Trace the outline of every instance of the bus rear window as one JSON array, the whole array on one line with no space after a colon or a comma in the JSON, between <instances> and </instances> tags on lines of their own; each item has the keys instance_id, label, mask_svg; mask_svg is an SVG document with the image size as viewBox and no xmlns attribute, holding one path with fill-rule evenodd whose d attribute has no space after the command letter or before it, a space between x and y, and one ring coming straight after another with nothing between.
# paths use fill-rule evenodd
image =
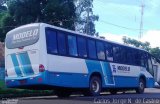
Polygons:
<instances>
[{"instance_id":1,"label":"bus rear window","mask_svg":"<svg viewBox=\"0 0 160 104\"><path fill-rule=\"evenodd\" d=\"M26 46L31 45L37 42L39 38L39 26L37 25L33 26L31 26L18 28L11 31L7 34L6 38L5 42L6 40L6 47L10 49L22 47Z\"/></svg>"}]
</instances>

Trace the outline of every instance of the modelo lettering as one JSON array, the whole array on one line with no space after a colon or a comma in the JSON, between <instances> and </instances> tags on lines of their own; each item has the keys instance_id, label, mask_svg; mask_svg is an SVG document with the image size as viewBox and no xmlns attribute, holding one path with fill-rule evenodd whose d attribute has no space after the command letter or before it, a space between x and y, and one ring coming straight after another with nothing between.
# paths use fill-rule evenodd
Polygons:
<instances>
[{"instance_id":1,"label":"modelo lettering","mask_svg":"<svg viewBox=\"0 0 160 104\"><path fill-rule=\"evenodd\" d=\"M38 29L33 29L35 30L29 30L25 32L20 33L13 35L13 40L17 40L27 38L34 37L38 35Z\"/></svg>"},{"instance_id":2,"label":"modelo lettering","mask_svg":"<svg viewBox=\"0 0 160 104\"><path fill-rule=\"evenodd\" d=\"M126 71L130 71L130 67L124 66L117 66L118 71L119 70Z\"/></svg>"}]
</instances>

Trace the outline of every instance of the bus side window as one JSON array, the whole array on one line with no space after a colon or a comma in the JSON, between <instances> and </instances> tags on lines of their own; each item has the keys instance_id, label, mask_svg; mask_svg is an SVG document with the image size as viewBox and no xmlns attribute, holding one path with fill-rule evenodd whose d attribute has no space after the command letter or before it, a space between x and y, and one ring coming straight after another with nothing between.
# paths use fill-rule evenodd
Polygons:
<instances>
[{"instance_id":1,"label":"bus side window","mask_svg":"<svg viewBox=\"0 0 160 104\"><path fill-rule=\"evenodd\" d=\"M50 54L55 53L59 52L57 50L57 38L56 40L57 37L56 32L52 30L47 29L46 32L46 37L47 49L47 53L52 53Z\"/></svg>"},{"instance_id":2,"label":"bus side window","mask_svg":"<svg viewBox=\"0 0 160 104\"><path fill-rule=\"evenodd\" d=\"M102 42L96 42L97 52L98 59L102 60L106 60L105 59L104 46Z\"/></svg>"},{"instance_id":3,"label":"bus side window","mask_svg":"<svg viewBox=\"0 0 160 104\"><path fill-rule=\"evenodd\" d=\"M64 34L59 32L58 33L57 37L58 39L58 51L60 55L66 55L66 38Z\"/></svg>"},{"instance_id":4,"label":"bus side window","mask_svg":"<svg viewBox=\"0 0 160 104\"><path fill-rule=\"evenodd\" d=\"M96 48L95 41L93 40L88 40L88 53L89 51L88 55L89 53L89 58L96 59L97 57L96 52Z\"/></svg>"},{"instance_id":5,"label":"bus side window","mask_svg":"<svg viewBox=\"0 0 160 104\"><path fill-rule=\"evenodd\" d=\"M113 52L114 60L115 62L119 62L120 64L121 60L121 56L120 47L116 46L113 47Z\"/></svg>"},{"instance_id":6,"label":"bus side window","mask_svg":"<svg viewBox=\"0 0 160 104\"><path fill-rule=\"evenodd\" d=\"M147 67L146 61L147 57L146 53L142 52L141 51L141 56L140 54L141 58L141 61L140 59L141 63L141 66L148 68Z\"/></svg>"},{"instance_id":7,"label":"bus side window","mask_svg":"<svg viewBox=\"0 0 160 104\"><path fill-rule=\"evenodd\" d=\"M68 35L68 43L69 55L74 56L78 56L77 51L77 47L76 36Z\"/></svg>"},{"instance_id":8,"label":"bus side window","mask_svg":"<svg viewBox=\"0 0 160 104\"><path fill-rule=\"evenodd\" d=\"M134 53L135 57L135 65L140 66L141 66L141 55L139 51L137 50L135 50L135 55Z\"/></svg>"},{"instance_id":9,"label":"bus side window","mask_svg":"<svg viewBox=\"0 0 160 104\"><path fill-rule=\"evenodd\" d=\"M106 57L107 61L113 61L113 49L112 45L111 45L107 43L105 45L105 49Z\"/></svg>"},{"instance_id":10,"label":"bus side window","mask_svg":"<svg viewBox=\"0 0 160 104\"><path fill-rule=\"evenodd\" d=\"M132 49L127 49L127 63L131 65L134 65L135 60L134 53Z\"/></svg>"},{"instance_id":11,"label":"bus side window","mask_svg":"<svg viewBox=\"0 0 160 104\"><path fill-rule=\"evenodd\" d=\"M127 52L125 47L121 47L121 52L120 50L121 54L121 63L127 63Z\"/></svg>"},{"instance_id":12,"label":"bus side window","mask_svg":"<svg viewBox=\"0 0 160 104\"><path fill-rule=\"evenodd\" d=\"M87 48L86 45L87 47L86 43L86 39L82 37L78 37L77 39L78 49L78 53L80 57L87 57Z\"/></svg>"}]
</instances>

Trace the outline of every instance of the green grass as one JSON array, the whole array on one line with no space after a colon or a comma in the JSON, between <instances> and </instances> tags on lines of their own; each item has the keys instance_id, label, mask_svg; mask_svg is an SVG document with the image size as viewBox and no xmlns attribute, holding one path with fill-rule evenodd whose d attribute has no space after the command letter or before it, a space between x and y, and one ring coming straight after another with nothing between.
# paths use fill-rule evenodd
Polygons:
<instances>
[{"instance_id":1,"label":"green grass","mask_svg":"<svg viewBox=\"0 0 160 104\"><path fill-rule=\"evenodd\" d=\"M53 91L47 90L33 90L21 89L7 88L5 86L5 82L1 80L0 81L0 98L7 97L11 97L26 96L37 96L50 95L54 94Z\"/></svg>"},{"instance_id":2,"label":"green grass","mask_svg":"<svg viewBox=\"0 0 160 104\"><path fill-rule=\"evenodd\" d=\"M5 82L1 80L0 81L0 88L5 88Z\"/></svg>"},{"instance_id":3,"label":"green grass","mask_svg":"<svg viewBox=\"0 0 160 104\"><path fill-rule=\"evenodd\" d=\"M0 89L0 99L3 98L19 97L24 97L39 96L54 95L54 92L53 91L45 90L31 90L17 89L6 88L4 89Z\"/></svg>"}]
</instances>

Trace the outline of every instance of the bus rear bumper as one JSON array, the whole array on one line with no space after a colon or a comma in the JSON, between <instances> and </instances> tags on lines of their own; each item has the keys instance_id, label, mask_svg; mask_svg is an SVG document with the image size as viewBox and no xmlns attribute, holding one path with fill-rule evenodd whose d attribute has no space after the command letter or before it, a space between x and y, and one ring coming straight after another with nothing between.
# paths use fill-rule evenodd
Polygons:
<instances>
[{"instance_id":1,"label":"bus rear bumper","mask_svg":"<svg viewBox=\"0 0 160 104\"><path fill-rule=\"evenodd\" d=\"M14 78L6 77L5 80L6 87L11 88L17 88L25 86L37 85L41 84L45 84L46 80L45 82L45 72L41 73L38 73L40 74L25 77L18 77Z\"/></svg>"},{"instance_id":2,"label":"bus rear bumper","mask_svg":"<svg viewBox=\"0 0 160 104\"><path fill-rule=\"evenodd\" d=\"M44 88L43 87L55 89L53 88L87 88L88 86L88 75L84 74L75 73L71 73L51 72L46 70L46 71L40 73L34 76L23 77L22 79L22 77L16 78L5 78L6 86L9 88L20 88L31 89L33 88L38 89L38 88L42 89ZM41 86L42 88L40 88Z\"/></svg>"}]
</instances>

